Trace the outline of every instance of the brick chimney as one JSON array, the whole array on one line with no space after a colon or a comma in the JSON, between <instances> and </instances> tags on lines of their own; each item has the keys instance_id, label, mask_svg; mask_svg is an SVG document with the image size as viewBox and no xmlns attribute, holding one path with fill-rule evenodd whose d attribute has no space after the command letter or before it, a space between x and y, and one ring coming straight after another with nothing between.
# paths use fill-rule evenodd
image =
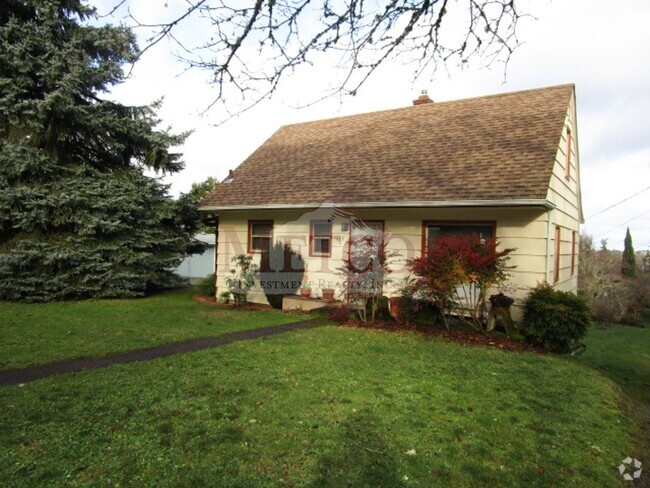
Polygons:
<instances>
[{"instance_id":1,"label":"brick chimney","mask_svg":"<svg viewBox=\"0 0 650 488\"><path fill-rule=\"evenodd\" d=\"M421 95L415 100L413 100L413 105L415 106L424 104L433 103L433 100L430 99L427 93L427 90L422 90Z\"/></svg>"}]
</instances>

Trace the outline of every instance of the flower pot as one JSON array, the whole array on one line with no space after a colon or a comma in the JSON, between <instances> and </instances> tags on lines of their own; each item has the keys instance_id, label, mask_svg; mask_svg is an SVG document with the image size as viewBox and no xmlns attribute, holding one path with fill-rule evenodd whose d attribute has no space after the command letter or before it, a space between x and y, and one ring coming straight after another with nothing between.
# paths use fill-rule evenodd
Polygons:
<instances>
[{"instance_id":1,"label":"flower pot","mask_svg":"<svg viewBox=\"0 0 650 488\"><path fill-rule=\"evenodd\" d=\"M328 301L332 301L334 300L334 296L335 290L332 288L323 288L322 290L322 294L323 300Z\"/></svg>"},{"instance_id":2,"label":"flower pot","mask_svg":"<svg viewBox=\"0 0 650 488\"><path fill-rule=\"evenodd\" d=\"M301 288L300 291L300 296L304 298L309 298L311 295L311 289L309 288Z\"/></svg>"}]
</instances>

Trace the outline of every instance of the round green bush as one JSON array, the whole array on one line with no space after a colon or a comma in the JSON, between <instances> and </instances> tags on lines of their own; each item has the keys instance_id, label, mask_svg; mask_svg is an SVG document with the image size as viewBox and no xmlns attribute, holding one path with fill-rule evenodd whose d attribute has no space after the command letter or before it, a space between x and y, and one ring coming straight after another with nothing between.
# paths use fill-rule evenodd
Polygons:
<instances>
[{"instance_id":1,"label":"round green bush","mask_svg":"<svg viewBox=\"0 0 650 488\"><path fill-rule=\"evenodd\" d=\"M571 293L556 290L547 284L541 284L531 291L524 302L524 317L525 327L524 334L526 339L530 344L554 352L563 353L572 352L584 347L580 341L584 337L591 322L591 315L585 300Z\"/></svg>"},{"instance_id":2,"label":"round green bush","mask_svg":"<svg viewBox=\"0 0 650 488\"><path fill-rule=\"evenodd\" d=\"M200 280L197 284L196 287L199 294L206 296L215 297L215 274L213 273Z\"/></svg>"}]
</instances>

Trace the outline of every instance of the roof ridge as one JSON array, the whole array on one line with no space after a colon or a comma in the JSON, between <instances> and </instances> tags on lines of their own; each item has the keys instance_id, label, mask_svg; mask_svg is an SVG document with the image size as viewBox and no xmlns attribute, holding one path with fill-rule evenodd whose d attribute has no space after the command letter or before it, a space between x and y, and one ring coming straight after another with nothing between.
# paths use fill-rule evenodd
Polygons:
<instances>
[{"instance_id":1,"label":"roof ridge","mask_svg":"<svg viewBox=\"0 0 650 488\"><path fill-rule=\"evenodd\" d=\"M430 107L462 102L502 97L538 91L542 91L563 88L570 88L575 89L575 83L565 83L563 84L553 85L507 92L489 94L465 98L460 98L456 99L417 105L417 107ZM321 118L312 120L281 125L278 130L288 127L293 127L303 125L313 124L321 122L346 119L355 117L376 115L386 113L403 111L412 109L416 106L410 105L409 106L365 112Z\"/></svg>"}]
</instances>

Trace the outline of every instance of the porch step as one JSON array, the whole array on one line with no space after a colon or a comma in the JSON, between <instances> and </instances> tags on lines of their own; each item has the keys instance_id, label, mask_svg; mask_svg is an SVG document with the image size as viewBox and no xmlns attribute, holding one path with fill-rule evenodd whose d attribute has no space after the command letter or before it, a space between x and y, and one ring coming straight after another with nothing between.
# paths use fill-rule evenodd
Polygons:
<instances>
[{"instance_id":1,"label":"porch step","mask_svg":"<svg viewBox=\"0 0 650 488\"><path fill-rule=\"evenodd\" d=\"M319 298L305 298L298 296L283 296L282 309L285 310L299 310L310 311L322 309L330 305L334 305L341 302L333 302L325 301Z\"/></svg>"}]
</instances>

